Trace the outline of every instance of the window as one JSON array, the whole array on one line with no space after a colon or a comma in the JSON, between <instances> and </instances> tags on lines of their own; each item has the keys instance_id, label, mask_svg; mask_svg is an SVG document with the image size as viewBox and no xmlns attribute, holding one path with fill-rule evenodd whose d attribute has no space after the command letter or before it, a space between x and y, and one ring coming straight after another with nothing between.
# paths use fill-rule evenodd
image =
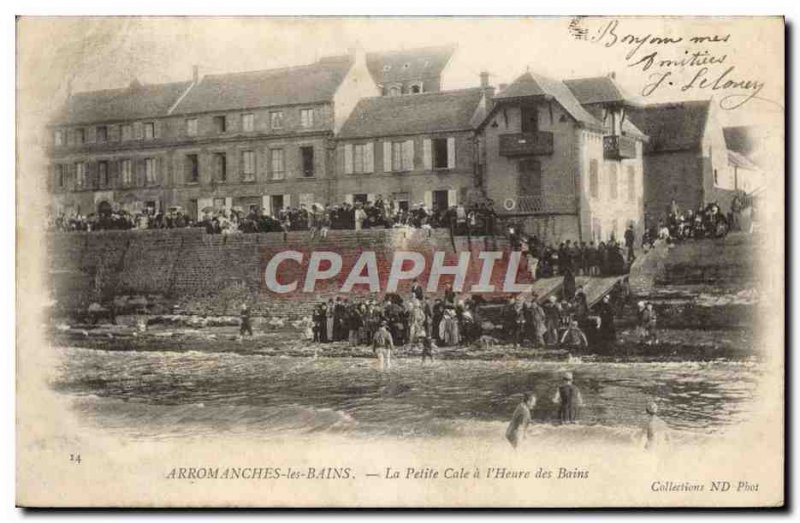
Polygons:
<instances>
[{"instance_id":1,"label":"window","mask_svg":"<svg viewBox=\"0 0 800 523\"><path fill-rule=\"evenodd\" d=\"M224 209L226 206L226 202L224 197L220 198L213 198L212 202L214 202L212 204L215 209Z\"/></svg>"},{"instance_id":2,"label":"window","mask_svg":"<svg viewBox=\"0 0 800 523\"><path fill-rule=\"evenodd\" d=\"M719 185L718 170L716 169L713 170L714 183L715 185Z\"/></svg>"},{"instance_id":3,"label":"window","mask_svg":"<svg viewBox=\"0 0 800 523\"><path fill-rule=\"evenodd\" d=\"M302 167L303 177L314 177L314 150L312 146L304 146L300 148Z\"/></svg>"},{"instance_id":4,"label":"window","mask_svg":"<svg viewBox=\"0 0 800 523\"><path fill-rule=\"evenodd\" d=\"M445 138L432 139L433 159L433 169L448 169L448 140Z\"/></svg>"},{"instance_id":5,"label":"window","mask_svg":"<svg viewBox=\"0 0 800 523\"><path fill-rule=\"evenodd\" d=\"M143 124L144 134L144 140L151 140L155 138L155 124L152 122L148 122Z\"/></svg>"},{"instance_id":6,"label":"window","mask_svg":"<svg viewBox=\"0 0 800 523\"><path fill-rule=\"evenodd\" d=\"M213 157L215 177L217 181L223 182L227 181L227 168L226 153L214 153Z\"/></svg>"},{"instance_id":7,"label":"window","mask_svg":"<svg viewBox=\"0 0 800 523\"><path fill-rule=\"evenodd\" d=\"M108 161L98 161L98 176L99 184L102 188L108 186Z\"/></svg>"},{"instance_id":8,"label":"window","mask_svg":"<svg viewBox=\"0 0 800 523\"><path fill-rule=\"evenodd\" d=\"M255 179L256 163L255 151L243 151L242 154L243 178L244 181L252 181Z\"/></svg>"},{"instance_id":9,"label":"window","mask_svg":"<svg viewBox=\"0 0 800 523\"><path fill-rule=\"evenodd\" d=\"M538 131L538 106L521 106L521 133L534 133Z\"/></svg>"},{"instance_id":10,"label":"window","mask_svg":"<svg viewBox=\"0 0 800 523\"><path fill-rule=\"evenodd\" d=\"M187 135L192 136L196 136L198 132L198 121L196 118L186 119L186 129Z\"/></svg>"},{"instance_id":11,"label":"window","mask_svg":"<svg viewBox=\"0 0 800 523\"><path fill-rule=\"evenodd\" d=\"M145 158L145 181L147 185L156 184L156 160L153 158Z\"/></svg>"},{"instance_id":12,"label":"window","mask_svg":"<svg viewBox=\"0 0 800 523\"><path fill-rule=\"evenodd\" d=\"M86 187L86 164L83 162L78 162L75 164L76 170L76 185L80 188Z\"/></svg>"},{"instance_id":13,"label":"window","mask_svg":"<svg viewBox=\"0 0 800 523\"><path fill-rule=\"evenodd\" d=\"M635 178L635 170L633 166L627 166L627 180L628 202L634 202L636 193Z\"/></svg>"},{"instance_id":14,"label":"window","mask_svg":"<svg viewBox=\"0 0 800 523\"><path fill-rule=\"evenodd\" d=\"M85 130L83 129L76 129L75 133L76 141L77 144L84 144L85 142Z\"/></svg>"},{"instance_id":15,"label":"window","mask_svg":"<svg viewBox=\"0 0 800 523\"><path fill-rule=\"evenodd\" d=\"M411 93L414 94L420 94L424 92L422 83L416 83L411 85Z\"/></svg>"},{"instance_id":16,"label":"window","mask_svg":"<svg viewBox=\"0 0 800 523\"><path fill-rule=\"evenodd\" d=\"M273 111L269 113L270 117L270 128L274 130L275 129L283 129L283 111Z\"/></svg>"},{"instance_id":17,"label":"window","mask_svg":"<svg viewBox=\"0 0 800 523\"><path fill-rule=\"evenodd\" d=\"M438 211L445 210L456 202L449 202L448 194L448 190L438 190L432 192L432 203L433 209Z\"/></svg>"},{"instance_id":18,"label":"window","mask_svg":"<svg viewBox=\"0 0 800 523\"><path fill-rule=\"evenodd\" d=\"M254 116L252 113L242 114L242 130L245 132L250 132L254 131Z\"/></svg>"},{"instance_id":19,"label":"window","mask_svg":"<svg viewBox=\"0 0 800 523\"><path fill-rule=\"evenodd\" d=\"M393 86L388 89L388 95L391 96L397 96L401 95L401 88L397 86Z\"/></svg>"},{"instance_id":20,"label":"window","mask_svg":"<svg viewBox=\"0 0 800 523\"><path fill-rule=\"evenodd\" d=\"M127 141L131 140L133 136L132 127L130 124L126 124L121 127L121 131L122 141Z\"/></svg>"},{"instance_id":21,"label":"window","mask_svg":"<svg viewBox=\"0 0 800 523\"><path fill-rule=\"evenodd\" d=\"M274 212L284 208L284 195L271 195L270 199L271 207L272 211Z\"/></svg>"},{"instance_id":22,"label":"window","mask_svg":"<svg viewBox=\"0 0 800 523\"><path fill-rule=\"evenodd\" d=\"M64 144L64 131L62 130L57 130L55 131L54 140L54 144L57 146L63 146Z\"/></svg>"},{"instance_id":23,"label":"window","mask_svg":"<svg viewBox=\"0 0 800 523\"><path fill-rule=\"evenodd\" d=\"M106 126L98 126L96 129L96 142L101 143L107 142L108 138L108 130Z\"/></svg>"},{"instance_id":24,"label":"window","mask_svg":"<svg viewBox=\"0 0 800 523\"><path fill-rule=\"evenodd\" d=\"M120 167L123 185L128 186L132 184L132 162L129 158L121 161Z\"/></svg>"},{"instance_id":25,"label":"window","mask_svg":"<svg viewBox=\"0 0 800 523\"><path fill-rule=\"evenodd\" d=\"M272 174L272 178L275 180L280 180L284 179L284 153L283 149L270 149L270 170Z\"/></svg>"},{"instance_id":26,"label":"window","mask_svg":"<svg viewBox=\"0 0 800 523\"><path fill-rule=\"evenodd\" d=\"M227 128L226 121L226 117L223 115L219 116L213 116L213 126L216 133L225 133Z\"/></svg>"},{"instance_id":27,"label":"window","mask_svg":"<svg viewBox=\"0 0 800 523\"><path fill-rule=\"evenodd\" d=\"M618 196L617 164L612 162L607 164L608 168L609 182L609 195L610 199L616 200Z\"/></svg>"},{"instance_id":28,"label":"window","mask_svg":"<svg viewBox=\"0 0 800 523\"><path fill-rule=\"evenodd\" d=\"M199 180L199 171L198 154L187 154L186 157L186 161L185 165L187 177L187 182L192 183L197 183Z\"/></svg>"},{"instance_id":29,"label":"window","mask_svg":"<svg viewBox=\"0 0 800 523\"><path fill-rule=\"evenodd\" d=\"M392 142L391 147L391 163L392 171L410 171L414 169L413 160L413 141L409 140L402 142Z\"/></svg>"},{"instance_id":30,"label":"window","mask_svg":"<svg viewBox=\"0 0 800 523\"><path fill-rule=\"evenodd\" d=\"M64 169L64 165L58 164L55 166L56 176L56 184L58 188L63 188L65 184Z\"/></svg>"},{"instance_id":31,"label":"window","mask_svg":"<svg viewBox=\"0 0 800 523\"><path fill-rule=\"evenodd\" d=\"M598 198L599 196L598 166L598 159L591 159L589 165L589 180L590 196L593 198Z\"/></svg>"},{"instance_id":32,"label":"window","mask_svg":"<svg viewBox=\"0 0 800 523\"><path fill-rule=\"evenodd\" d=\"M348 171L356 173L364 173L364 154L365 144L357 144L352 146L352 168L348 169L346 166L346 172ZM347 164L347 159L345 161Z\"/></svg>"},{"instance_id":33,"label":"window","mask_svg":"<svg viewBox=\"0 0 800 523\"><path fill-rule=\"evenodd\" d=\"M302 128L308 128L313 127L314 123L314 109L300 109L300 123Z\"/></svg>"}]
</instances>

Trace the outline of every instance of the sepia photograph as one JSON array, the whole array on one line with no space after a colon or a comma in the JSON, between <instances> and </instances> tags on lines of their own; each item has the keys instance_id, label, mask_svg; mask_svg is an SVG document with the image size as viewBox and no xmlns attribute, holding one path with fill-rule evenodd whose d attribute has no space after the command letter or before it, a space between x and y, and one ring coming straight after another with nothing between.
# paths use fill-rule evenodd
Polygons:
<instances>
[{"instance_id":1,"label":"sepia photograph","mask_svg":"<svg viewBox=\"0 0 800 523\"><path fill-rule=\"evenodd\" d=\"M477 508L782 507L784 503L785 301L785 23L782 17L563 16L559 17L20 17L16 21L16 271L16 501L21 507Z\"/></svg>"}]
</instances>

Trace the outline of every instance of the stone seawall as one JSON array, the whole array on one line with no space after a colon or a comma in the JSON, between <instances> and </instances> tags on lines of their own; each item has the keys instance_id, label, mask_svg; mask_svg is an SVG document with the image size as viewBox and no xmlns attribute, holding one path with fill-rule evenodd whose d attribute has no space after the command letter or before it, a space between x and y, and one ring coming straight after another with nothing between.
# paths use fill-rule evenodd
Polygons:
<instances>
[{"instance_id":1,"label":"stone seawall","mask_svg":"<svg viewBox=\"0 0 800 523\"><path fill-rule=\"evenodd\" d=\"M92 303L125 305L135 303L148 312L162 313L171 311L176 304L186 314L217 315L237 314L241 303L250 303L254 315L275 315L292 320L308 313L313 305L321 299L337 295L337 288L323 286L318 292L282 299L270 295L263 290L264 253L283 249L320 250L354 253L366 250L389 254L397 250L455 252L447 230L407 230L403 229L346 231L331 231L326 239L311 240L308 232L291 232L285 242L281 233L210 235L198 229L53 233L49 235L49 263L57 312L68 313L84 310ZM455 251L473 251L473 259L478 259L475 253L486 250L508 250L507 239L482 237L474 238L456 237ZM382 277L388 268L381 266Z\"/></svg>"}]
</instances>

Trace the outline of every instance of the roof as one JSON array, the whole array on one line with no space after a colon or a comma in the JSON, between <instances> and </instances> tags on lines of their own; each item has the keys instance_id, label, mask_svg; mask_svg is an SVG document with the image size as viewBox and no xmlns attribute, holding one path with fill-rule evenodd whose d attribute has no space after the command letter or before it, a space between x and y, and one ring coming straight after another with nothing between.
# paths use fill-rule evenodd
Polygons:
<instances>
[{"instance_id":1,"label":"roof","mask_svg":"<svg viewBox=\"0 0 800 523\"><path fill-rule=\"evenodd\" d=\"M740 154L748 157L756 148L755 128L752 126L736 126L734 127L727 127L723 128L723 133L727 148Z\"/></svg>"},{"instance_id":2,"label":"roof","mask_svg":"<svg viewBox=\"0 0 800 523\"><path fill-rule=\"evenodd\" d=\"M601 122L587 111L582 106L565 83L535 73L527 72L518 78L494 97L495 102L509 101L527 97L542 97L555 99L575 120L589 125L602 126Z\"/></svg>"},{"instance_id":3,"label":"roof","mask_svg":"<svg viewBox=\"0 0 800 523\"><path fill-rule=\"evenodd\" d=\"M325 59L309 65L227 74L207 75L197 84L177 106L172 114L181 114L298 104L315 103L330 101L352 65L352 61L348 59Z\"/></svg>"},{"instance_id":4,"label":"roof","mask_svg":"<svg viewBox=\"0 0 800 523\"><path fill-rule=\"evenodd\" d=\"M164 116L191 85L191 81L144 85L135 81L125 88L76 93L69 97L64 105L53 119L53 123L63 125L111 121L132 120Z\"/></svg>"},{"instance_id":5,"label":"roof","mask_svg":"<svg viewBox=\"0 0 800 523\"><path fill-rule=\"evenodd\" d=\"M367 66L376 83L382 84L407 81L440 76L456 49L454 45L426 47L406 50L367 53L366 58Z\"/></svg>"},{"instance_id":6,"label":"roof","mask_svg":"<svg viewBox=\"0 0 800 523\"><path fill-rule=\"evenodd\" d=\"M759 170L758 166L752 161L744 155L732 150L728 150L728 155L729 163L737 167L749 170Z\"/></svg>"},{"instance_id":7,"label":"roof","mask_svg":"<svg viewBox=\"0 0 800 523\"><path fill-rule=\"evenodd\" d=\"M710 108L710 100L699 100L686 102L649 105L634 109L630 109L627 114L634 124L650 138L647 148L648 152L672 152L698 149L701 145Z\"/></svg>"},{"instance_id":8,"label":"roof","mask_svg":"<svg viewBox=\"0 0 800 523\"><path fill-rule=\"evenodd\" d=\"M414 95L373 97L361 99L341 129L339 138L364 138L397 135L417 134L453 130L468 130L473 128L471 121L484 95L480 88L465 89Z\"/></svg>"},{"instance_id":9,"label":"roof","mask_svg":"<svg viewBox=\"0 0 800 523\"><path fill-rule=\"evenodd\" d=\"M579 102L584 105L595 104L630 103L630 98L611 76L607 76L596 77L564 80L564 82Z\"/></svg>"}]
</instances>

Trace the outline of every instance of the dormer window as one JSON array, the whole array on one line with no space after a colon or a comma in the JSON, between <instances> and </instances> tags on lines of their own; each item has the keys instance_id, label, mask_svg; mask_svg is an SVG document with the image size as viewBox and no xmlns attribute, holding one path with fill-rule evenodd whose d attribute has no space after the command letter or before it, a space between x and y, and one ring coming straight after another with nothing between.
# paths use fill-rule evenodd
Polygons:
<instances>
[{"instance_id":1,"label":"dormer window","mask_svg":"<svg viewBox=\"0 0 800 523\"><path fill-rule=\"evenodd\" d=\"M398 86L392 86L388 88L387 92L388 96L399 96L403 93L401 93L401 88Z\"/></svg>"},{"instance_id":2,"label":"dormer window","mask_svg":"<svg viewBox=\"0 0 800 523\"><path fill-rule=\"evenodd\" d=\"M409 64L407 63L405 63L402 67L404 68L402 69L407 69L409 68Z\"/></svg>"},{"instance_id":3,"label":"dormer window","mask_svg":"<svg viewBox=\"0 0 800 523\"><path fill-rule=\"evenodd\" d=\"M420 94L424 92L423 88L423 84L424 83L421 82L417 83L411 84L410 88L410 92L413 94Z\"/></svg>"},{"instance_id":4,"label":"dormer window","mask_svg":"<svg viewBox=\"0 0 800 523\"><path fill-rule=\"evenodd\" d=\"M389 65L384 65L383 67L383 71L386 72L388 72L391 68L391 66Z\"/></svg>"}]
</instances>

